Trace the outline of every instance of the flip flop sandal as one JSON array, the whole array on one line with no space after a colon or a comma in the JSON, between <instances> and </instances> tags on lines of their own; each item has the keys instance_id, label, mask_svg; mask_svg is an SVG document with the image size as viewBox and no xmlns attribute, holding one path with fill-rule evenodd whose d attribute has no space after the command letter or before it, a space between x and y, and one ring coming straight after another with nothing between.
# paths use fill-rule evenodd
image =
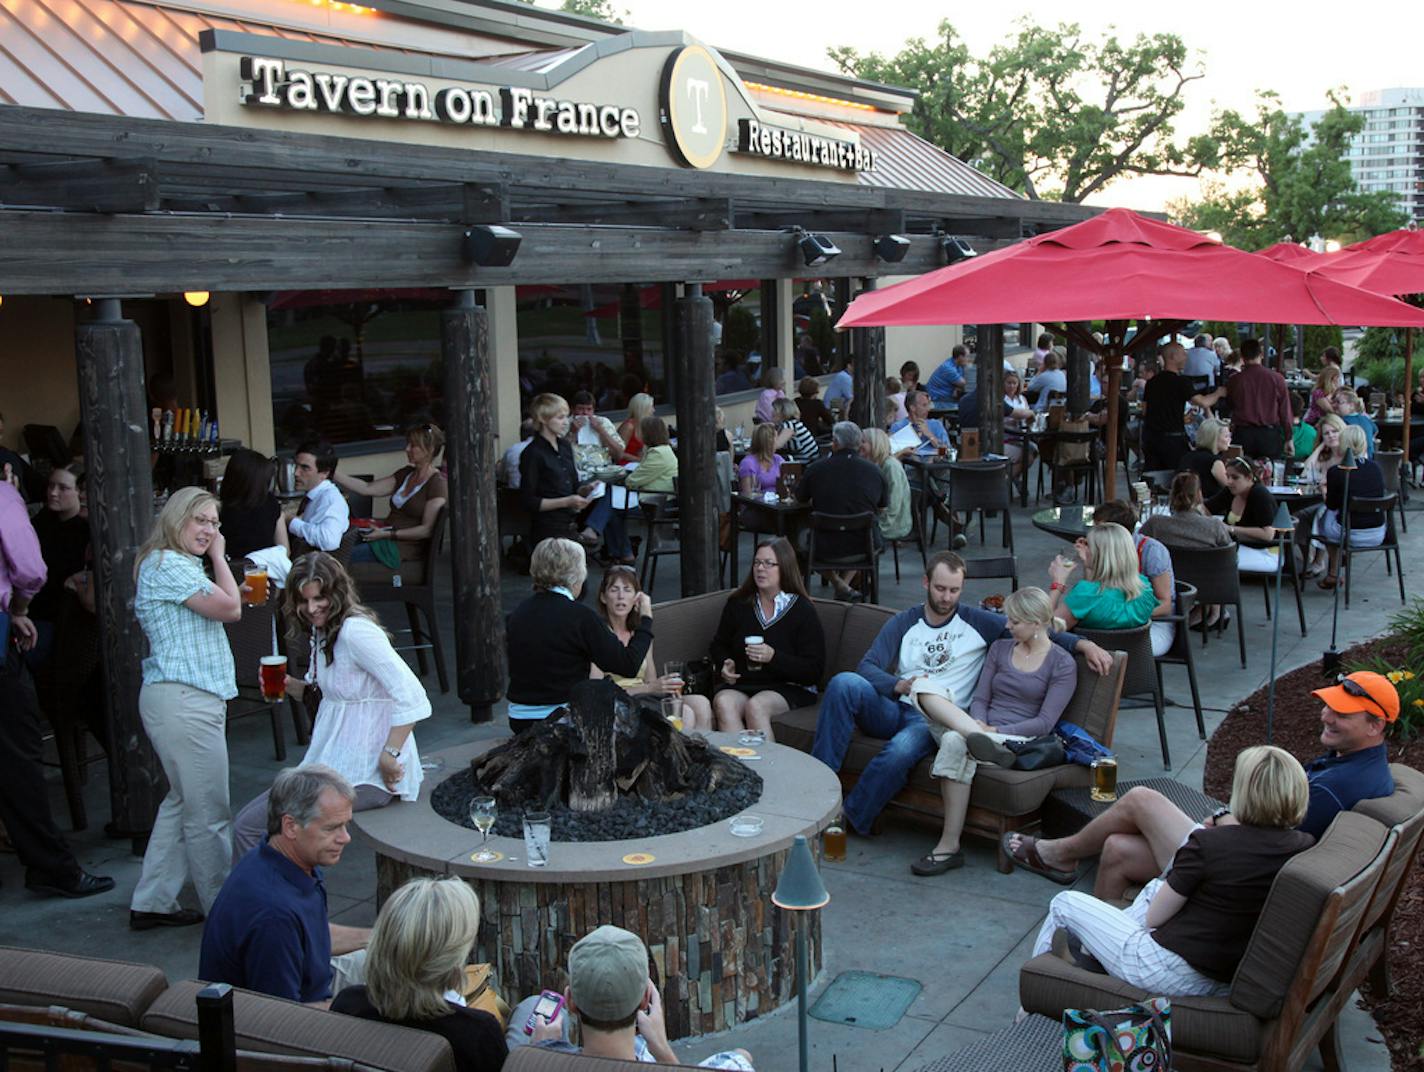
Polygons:
<instances>
[{"instance_id":1,"label":"flip flop sandal","mask_svg":"<svg viewBox=\"0 0 1424 1072\"><path fill-rule=\"evenodd\" d=\"M1064 886L1070 885L1078 879L1076 869L1071 871L1054 868L1046 864L1039 855L1036 845L1039 839L1031 836L1012 832L1001 835L1001 848L1014 864ZM1014 837L1019 839L1017 846L1011 844Z\"/></svg>"},{"instance_id":2,"label":"flip flop sandal","mask_svg":"<svg viewBox=\"0 0 1424 1072\"><path fill-rule=\"evenodd\" d=\"M977 761L1008 769L1012 768L1018 756L1002 743L983 733L969 734L966 742L969 753Z\"/></svg>"},{"instance_id":3,"label":"flip flop sandal","mask_svg":"<svg viewBox=\"0 0 1424 1072\"><path fill-rule=\"evenodd\" d=\"M1338 577L1327 576L1319 578L1317 583L1320 588L1327 591L1335 589L1340 583Z\"/></svg>"},{"instance_id":4,"label":"flip flop sandal","mask_svg":"<svg viewBox=\"0 0 1424 1072\"><path fill-rule=\"evenodd\" d=\"M912 864L911 869L912 873L919 876L932 876L965 866L965 857L963 851L959 850L953 853L928 853Z\"/></svg>"}]
</instances>

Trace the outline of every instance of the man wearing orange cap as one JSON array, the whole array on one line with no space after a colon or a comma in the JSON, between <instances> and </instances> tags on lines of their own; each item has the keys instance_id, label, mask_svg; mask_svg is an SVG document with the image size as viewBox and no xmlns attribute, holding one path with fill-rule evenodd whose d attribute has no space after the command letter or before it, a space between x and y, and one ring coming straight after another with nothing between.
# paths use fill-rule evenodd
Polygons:
<instances>
[{"instance_id":1,"label":"man wearing orange cap","mask_svg":"<svg viewBox=\"0 0 1424 1072\"><path fill-rule=\"evenodd\" d=\"M1135 786L1075 834L1061 839L1041 839L1017 833L1003 835L1004 852L1019 866L1067 886L1076 880L1079 859L1101 855L1093 894L1105 900L1121 899L1128 887L1145 883L1165 871L1181 844L1196 826L1236 822L1225 807L1199 825L1161 794L1145 786ZM1298 829L1319 838L1339 811L1351 809L1358 801L1390 795L1394 790L1384 739L1388 725L1397 719L1401 707L1398 692L1384 675L1360 670L1331 686L1311 692L1322 700L1320 741L1330 751L1305 766L1310 789L1308 811Z\"/></svg>"}]
</instances>

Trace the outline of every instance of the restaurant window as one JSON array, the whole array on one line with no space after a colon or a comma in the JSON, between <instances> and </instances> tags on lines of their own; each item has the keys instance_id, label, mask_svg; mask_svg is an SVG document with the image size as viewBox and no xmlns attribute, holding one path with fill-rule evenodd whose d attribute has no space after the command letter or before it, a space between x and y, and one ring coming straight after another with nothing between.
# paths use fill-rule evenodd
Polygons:
<instances>
[{"instance_id":1,"label":"restaurant window","mask_svg":"<svg viewBox=\"0 0 1424 1072\"><path fill-rule=\"evenodd\" d=\"M716 354L716 393L720 396L761 387L764 373L771 363L763 327L767 311L763 306L762 289L754 280L724 280L703 286L704 294L713 302L714 320L714 342Z\"/></svg>"},{"instance_id":2,"label":"restaurant window","mask_svg":"<svg viewBox=\"0 0 1424 1072\"><path fill-rule=\"evenodd\" d=\"M430 290L373 290L365 291L299 291L274 293L268 304L268 334L275 438L278 449L292 449L308 438L323 438L336 445L385 440L400 435L406 427L430 420L443 424L440 311L450 305L449 292Z\"/></svg>"},{"instance_id":3,"label":"restaurant window","mask_svg":"<svg viewBox=\"0 0 1424 1072\"><path fill-rule=\"evenodd\" d=\"M671 402L664 338L664 289L661 284L523 285L516 289L521 406L526 410L534 395L553 392L569 400L579 390L589 390L599 411L623 411L632 395L648 392L659 405Z\"/></svg>"}]
</instances>

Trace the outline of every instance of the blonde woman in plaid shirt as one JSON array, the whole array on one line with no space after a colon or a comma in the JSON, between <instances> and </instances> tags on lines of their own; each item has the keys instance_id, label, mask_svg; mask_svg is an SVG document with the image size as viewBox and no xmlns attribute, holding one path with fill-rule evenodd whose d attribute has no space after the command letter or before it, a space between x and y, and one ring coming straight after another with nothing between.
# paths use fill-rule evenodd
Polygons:
<instances>
[{"instance_id":1,"label":"blonde woman in plaid shirt","mask_svg":"<svg viewBox=\"0 0 1424 1072\"><path fill-rule=\"evenodd\" d=\"M150 654L144 662L139 707L144 727L171 786L158 811L131 904L130 927L136 930L197 924L211 907L229 870L232 831L225 727L226 701L237 694L233 657L222 623L241 619L242 608L238 586L227 563L216 497L199 488L184 488L171 496L137 555L135 612L149 642ZM177 896L191 877L203 912L181 907ZM209 580L202 567L203 556L210 560L214 580Z\"/></svg>"}]
</instances>

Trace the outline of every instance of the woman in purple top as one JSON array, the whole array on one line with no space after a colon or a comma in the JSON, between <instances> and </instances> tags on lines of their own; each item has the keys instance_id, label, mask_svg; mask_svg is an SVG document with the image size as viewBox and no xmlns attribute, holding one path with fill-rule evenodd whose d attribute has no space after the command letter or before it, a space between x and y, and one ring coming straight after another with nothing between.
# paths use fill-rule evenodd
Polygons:
<instances>
[{"instance_id":1,"label":"woman in purple top","mask_svg":"<svg viewBox=\"0 0 1424 1072\"><path fill-rule=\"evenodd\" d=\"M1031 586L1011 593L1003 605L1013 639L1000 639L989 645L968 713L940 693L911 688L911 697L927 718L940 746L930 771L940 782L944 808L943 833L932 850L911 865L912 873L924 876L940 874L965 864L960 842L978 760L1010 767L1016 757L1003 743L1050 733L1073 696L1078 679L1074 657L1049 639L1054 606L1044 590Z\"/></svg>"},{"instance_id":2,"label":"woman in purple top","mask_svg":"<svg viewBox=\"0 0 1424 1072\"><path fill-rule=\"evenodd\" d=\"M741 492L745 494L757 494L776 490L784 458L775 453L776 427L772 424L757 425L751 437L751 449L737 468Z\"/></svg>"},{"instance_id":3,"label":"woman in purple top","mask_svg":"<svg viewBox=\"0 0 1424 1072\"><path fill-rule=\"evenodd\" d=\"M760 394L754 410L754 420L760 424L774 421L773 408L774 401L785 397L784 386L784 373L778 366L769 367L763 377L763 389Z\"/></svg>"}]
</instances>

